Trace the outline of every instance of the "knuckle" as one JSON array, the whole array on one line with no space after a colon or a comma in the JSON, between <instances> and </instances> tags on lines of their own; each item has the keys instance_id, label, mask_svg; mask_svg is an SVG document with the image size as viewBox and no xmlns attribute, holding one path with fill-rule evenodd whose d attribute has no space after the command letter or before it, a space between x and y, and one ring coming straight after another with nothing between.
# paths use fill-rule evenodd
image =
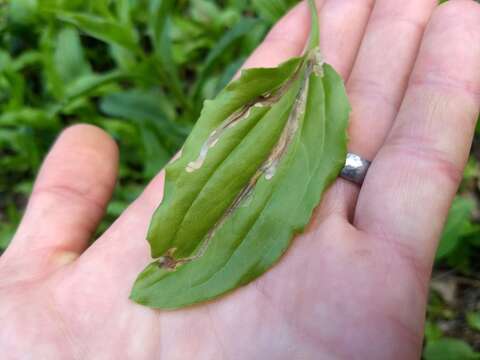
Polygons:
<instances>
[{"instance_id":1,"label":"knuckle","mask_svg":"<svg viewBox=\"0 0 480 360\"><path fill-rule=\"evenodd\" d=\"M424 29L427 24L427 19L418 15L414 16L410 14L403 14L400 12L393 12L382 12L377 14L373 14L370 23L379 23L378 30L379 32L383 32L387 29L392 29L398 31L402 31L404 27L410 27L414 29L418 33L422 33Z\"/></svg>"},{"instance_id":2,"label":"knuckle","mask_svg":"<svg viewBox=\"0 0 480 360\"><path fill-rule=\"evenodd\" d=\"M437 68L421 73L415 74L410 78L409 85L411 89L417 88L422 89L429 88L433 91L435 95L430 95L430 102L439 102L435 97L440 97L445 103L449 100L458 102L462 97L474 99L475 107L464 106L464 112L468 115L472 112L477 113L477 108L476 104L480 98L480 83L474 79L468 79L464 76L458 75L450 75L448 71ZM477 118L472 117L474 121Z\"/></svg>"},{"instance_id":3,"label":"knuckle","mask_svg":"<svg viewBox=\"0 0 480 360\"><path fill-rule=\"evenodd\" d=\"M391 151L400 156L400 162L405 165L405 169L409 169L413 172L423 174L427 177L433 179L441 179L445 180L450 184L457 186L460 182L463 176L463 168L450 158L452 157L445 152L434 148L428 140L416 138L412 139L404 137L398 137L391 140L386 147Z\"/></svg>"},{"instance_id":4,"label":"knuckle","mask_svg":"<svg viewBox=\"0 0 480 360\"><path fill-rule=\"evenodd\" d=\"M376 103L387 106L387 108L396 110L398 107L400 99L396 99L395 94L389 91L387 79L377 78L373 78L369 79L364 77L357 77L353 74L348 81L347 88L349 95L357 95L363 99L368 100L372 100ZM406 81L402 79L401 81Z\"/></svg>"},{"instance_id":5,"label":"knuckle","mask_svg":"<svg viewBox=\"0 0 480 360\"><path fill-rule=\"evenodd\" d=\"M103 203L97 200L95 196L92 196L91 191L74 186L64 183L57 183L53 184L49 184L35 188L30 198L34 199L39 197L46 196L55 200L56 201L65 201L68 203L74 203L79 202L83 205L93 206L95 208L103 211L104 207Z\"/></svg>"}]
</instances>

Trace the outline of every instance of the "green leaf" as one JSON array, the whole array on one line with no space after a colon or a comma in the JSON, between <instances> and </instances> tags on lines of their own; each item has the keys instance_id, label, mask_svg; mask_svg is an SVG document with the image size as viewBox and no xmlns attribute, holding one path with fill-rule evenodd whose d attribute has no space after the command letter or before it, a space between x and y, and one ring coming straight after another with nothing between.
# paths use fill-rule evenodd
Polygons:
<instances>
[{"instance_id":1,"label":"green leaf","mask_svg":"<svg viewBox=\"0 0 480 360\"><path fill-rule=\"evenodd\" d=\"M47 128L56 126L58 123L58 119L52 117L46 112L42 110L27 107L23 107L23 108L6 112L0 115L0 127L5 126L12 126L27 125L33 128Z\"/></svg>"},{"instance_id":2,"label":"green leaf","mask_svg":"<svg viewBox=\"0 0 480 360\"><path fill-rule=\"evenodd\" d=\"M149 90L140 90L136 89L123 92L113 93L102 98L100 105L101 110L108 115L125 119L141 121L146 120L163 123L167 130L171 130L176 131L172 127L172 122L175 116L175 110L169 102L165 101L165 96L161 91L153 89Z\"/></svg>"},{"instance_id":3,"label":"green leaf","mask_svg":"<svg viewBox=\"0 0 480 360\"><path fill-rule=\"evenodd\" d=\"M6 224L1 224L0 222L0 250L5 250L13 237L15 232L15 226L10 225Z\"/></svg>"},{"instance_id":4,"label":"green leaf","mask_svg":"<svg viewBox=\"0 0 480 360\"><path fill-rule=\"evenodd\" d=\"M298 2L298 0L252 0L253 7L257 10L261 17L268 21L269 23L273 24L283 16L292 5Z\"/></svg>"},{"instance_id":5,"label":"green leaf","mask_svg":"<svg viewBox=\"0 0 480 360\"><path fill-rule=\"evenodd\" d=\"M24 103L25 89L26 85L23 77L17 72L9 71L5 71L4 75L4 79L8 82L9 89L0 95L0 98L8 99L8 105L5 110L15 109L15 110L22 107Z\"/></svg>"},{"instance_id":6,"label":"green leaf","mask_svg":"<svg viewBox=\"0 0 480 360\"><path fill-rule=\"evenodd\" d=\"M233 62L228 66L227 66L218 80L216 85L215 92L214 96L215 96L232 80L235 75L239 70L245 61L247 59L242 57L237 60Z\"/></svg>"},{"instance_id":7,"label":"green leaf","mask_svg":"<svg viewBox=\"0 0 480 360\"><path fill-rule=\"evenodd\" d=\"M434 341L440 339L443 335L442 331L438 325L434 322L427 320L425 324L424 334L426 341L431 342L429 341Z\"/></svg>"},{"instance_id":8,"label":"green leaf","mask_svg":"<svg viewBox=\"0 0 480 360\"><path fill-rule=\"evenodd\" d=\"M199 77L194 87L193 93L194 91L193 97L198 97L200 91L209 73L227 49L235 44L240 39L250 32L257 22L253 19L245 18L247 19L243 19L225 34L212 49L208 55L199 73Z\"/></svg>"},{"instance_id":9,"label":"green leaf","mask_svg":"<svg viewBox=\"0 0 480 360\"><path fill-rule=\"evenodd\" d=\"M91 73L91 68L85 57L80 41L79 35L76 29L68 28L68 27L61 30L58 35L57 46L55 52L55 63L59 76L65 84L68 84L83 76Z\"/></svg>"},{"instance_id":10,"label":"green leaf","mask_svg":"<svg viewBox=\"0 0 480 360\"><path fill-rule=\"evenodd\" d=\"M175 4L173 0L151 0L149 10L149 30L152 41L155 47L159 48L160 40L165 30L167 20L169 14L173 8Z\"/></svg>"},{"instance_id":11,"label":"green leaf","mask_svg":"<svg viewBox=\"0 0 480 360\"><path fill-rule=\"evenodd\" d=\"M478 312L469 312L466 314L466 318L467 322L471 329L476 330L474 331L480 332L480 313Z\"/></svg>"},{"instance_id":12,"label":"green leaf","mask_svg":"<svg viewBox=\"0 0 480 360\"><path fill-rule=\"evenodd\" d=\"M151 0L149 10L149 34L152 40L155 52L155 58L157 62L158 70L165 81L166 85L170 87L175 94L182 105L188 107L188 103L184 98L182 87L178 73L178 70L173 60L172 49L172 45L170 33L170 15L176 3L172 0Z\"/></svg>"},{"instance_id":13,"label":"green leaf","mask_svg":"<svg viewBox=\"0 0 480 360\"><path fill-rule=\"evenodd\" d=\"M480 357L479 353L475 353L469 345L463 341L457 339L449 338L444 338L429 342L426 347L423 355L425 360L470 360L479 359Z\"/></svg>"},{"instance_id":14,"label":"green leaf","mask_svg":"<svg viewBox=\"0 0 480 360\"><path fill-rule=\"evenodd\" d=\"M10 68L12 65L12 60L9 53L5 51L1 50L0 51L0 72L3 72Z\"/></svg>"},{"instance_id":15,"label":"green leaf","mask_svg":"<svg viewBox=\"0 0 480 360\"><path fill-rule=\"evenodd\" d=\"M111 94L102 98L100 105L102 111L109 116L121 118L134 122L139 126L144 149L144 176L149 179L154 175L166 164L173 154L181 145L185 137L186 129L178 124L172 123L175 116L175 111L168 102L164 101L164 94L157 90L131 90L129 91Z\"/></svg>"},{"instance_id":16,"label":"green leaf","mask_svg":"<svg viewBox=\"0 0 480 360\"><path fill-rule=\"evenodd\" d=\"M12 62L12 66L13 70L18 71L22 71L25 67L30 66L34 64L41 63L42 59L41 57L41 53L37 51L27 51L23 53L17 58ZM2 66L0 59L0 70Z\"/></svg>"},{"instance_id":17,"label":"green leaf","mask_svg":"<svg viewBox=\"0 0 480 360\"><path fill-rule=\"evenodd\" d=\"M55 13L59 19L74 25L91 36L106 42L124 47L135 53L139 53L139 49L137 45L137 35L134 28L125 25L110 19L85 13L76 13L56 10Z\"/></svg>"},{"instance_id":18,"label":"green leaf","mask_svg":"<svg viewBox=\"0 0 480 360\"><path fill-rule=\"evenodd\" d=\"M444 259L455 251L461 243L463 235L463 231L470 223L471 214L476 204L470 199L466 199L458 196L454 201L450 210L449 214L439 245L436 256L436 260Z\"/></svg>"},{"instance_id":19,"label":"green leaf","mask_svg":"<svg viewBox=\"0 0 480 360\"><path fill-rule=\"evenodd\" d=\"M140 123L140 129L141 137L143 141L144 149L144 174L145 178L149 179L156 175L169 160L171 158L171 154L165 147L162 143L160 138L152 127L152 126L144 122Z\"/></svg>"},{"instance_id":20,"label":"green leaf","mask_svg":"<svg viewBox=\"0 0 480 360\"><path fill-rule=\"evenodd\" d=\"M57 100L62 100L64 96L64 84L61 79L55 63L54 50L57 44L56 40L56 35L53 26L48 25L42 33L40 40L40 44L42 53L43 65L43 73L46 90Z\"/></svg>"},{"instance_id":21,"label":"green leaf","mask_svg":"<svg viewBox=\"0 0 480 360\"><path fill-rule=\"evenodd\" d=\"M221 13L219 7L214 2L206 0L192 0L191 9L191 15L194 20L199 23L207 25L212 25L221 17Z\"/></svg>"},{"instance_id":22,"label":"green leaf","mask_svg":"<svg viewBox=\"0 0 480 360\"><path fill-rule=\"evenodd\" d=\"M14 23L18 23L24 25L28 25L34 22L38 14L38 0L15 0L10 2L9 7L9 17Z\"/></svg>"},{"instance_id":23,"label":"green leaf","mask_svg":"<svg viewBox=\"0 0 480 360\"><path fill-rule=\"evenodd\" d=\"M130 0L116 0L115 5L116 3L117 13L117 17L120 21L122 23L126 25L130 25L131 23L131 19L130 15L131 11L131 7L132 5Z\"/></svg>"},{"instance_id":24,"label":"green leaf","mask_svg":"<svg viewBox=\"0 0 480 360\"><path fill-rule=\"evenodd\" d=\"M115 61L117 65L120 69L128 71L133 72L138 65L137 59L136 58L136 54L128 49L118 45L114 44L110 44L110 53L112 57Z\"/></svg>"},{"instance_id":25,"label":"green leaf","mask_svg":"<svg viewBox=\"0 0 480 360\"><path fill-rule=\"evenodd\" d=\"M294 235L302 231L307 224L325 189L337 177L345 162L346 150L346 131L350 109L343 82L333 68L320 61L318 46L305 53L304 57L292 59L274 69L252 69L243 72L239 80L232 82L215 100L206 102L199 120L185 144L179 157L166 167L165 195L151 222L148 237L154 261L138 276L130 297L137 302L154 308L173 309L190 305L217 297L226 292L246 284L259 276L275 264L287 249Z\"/></svg>"},{"instance_id":26,"label":"green leaf","mask_svg":"<svg viewBox=\"0 0 480 360\"><path fill-rule=\"evenodd\" d=\"M114 70L110 72L102 74L96 74L94 73L85 75L76 79L76 81L72 82L66 89L66 96L67 100L71 101L81 96L87 95L94 91L100 87L113 82L129 77L129 75L119 70Z\"/></svg>"}]
</instances>

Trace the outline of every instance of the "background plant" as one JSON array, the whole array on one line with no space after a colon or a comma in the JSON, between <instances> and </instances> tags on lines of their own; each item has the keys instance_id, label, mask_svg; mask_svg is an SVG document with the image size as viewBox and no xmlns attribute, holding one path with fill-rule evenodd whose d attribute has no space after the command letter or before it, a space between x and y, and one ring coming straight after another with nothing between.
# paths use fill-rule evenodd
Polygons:
<instances>
[{"instance_id":1,"label":"background plant","mask_svg":"<svg viewBox=\"0 0 480 360\"><path fill-rule=\"evenodd\" d=\"M198 116L203 100L214 96L231 78L262 39L270 26L299 0L0 0L0 250L6 248L16 228L42 158L62 128L77 122L92 123L105 129L116 139L121 149L120 175L117 188L100 231L107 227L139 193L144 185L166 162L181 145ZM480 214L478 205L480 148L476 139L458 198L453 205L437 257L426 327L426 359L457 359L480 358L474 349L480 350L480 274L479 270Z\"/></svg>"}]
</instances>

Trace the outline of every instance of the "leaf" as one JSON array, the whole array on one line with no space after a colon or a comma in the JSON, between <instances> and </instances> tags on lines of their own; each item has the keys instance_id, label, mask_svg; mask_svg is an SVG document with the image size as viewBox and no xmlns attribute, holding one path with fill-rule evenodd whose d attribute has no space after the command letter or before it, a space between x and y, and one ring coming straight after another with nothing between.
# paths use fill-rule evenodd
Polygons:
<instances>
[{"instance_id":1,"label":"leaf","mask_svg":"<svg viewBox=\"0 0 480 360\"><path fill-rule=\"evenodd\" d=\"M199 73L198 79L193 89L193 96L194 98L198 97L200 91L204 83L207 76L213 67L221 57L224 52L230 47L234 45L237 41L247 34L257 23L254 19L246 19L242 19L242 20L224 35L210 52L205 61Z\"/></svg>"},{"instance_id":2,"label":"leaf","mask_svg":"<svg viewBox=\"0 0 480 360\"><path fill-rule=\"evenodd\" d=\"M91 36L106 42L124 47L136 54L139 50L137 43L137 35L134 29L113 20L85 13L76 13L58 10L56 10L55 13L59 19L74 25Z\"/></svg>"},{"instance_id":3,"label":"leaf","mask_svg":"<svg viewBox=\"0 0 480 360\"><path fill-rule=\"evenodd\" d=\"M105 114L111 116L129 120L136 123L140 128L144 149L144 176L149 179L154 175L166 164L173 154L181 145L185 137L186 129L172 121L175 116L175 111L168 102L164 102L164 95L160 91L152 90L147 91L143 90L131 90L124 92L111 94L105 97L101 100L100 107Z\"/></svg>"},{"instance_id":4,"label":"leaf","mask_svg":"<svg viewBox=\"0 0 480 360\"><path fill-rule=\"evenodd\" d=\"M12 66L13 70L18 71L22 71L25 67L30 66L37 63L41 63L42 60L41 55L42 54L37 51L27 51L23 53L17 58L12 62ZM2 65L0 60L0 70Z\"/></svg>"},{"instance_id":5,"label":"leaf","mask_svg":"<svg viewBox=\"0 0 480 360\"><path fill-rule=\"evenodd\" d=\"M46 28L42 33L40 41L41 51L42 49L43 67L43 74L46 84L46 90L54 96L56 100L62 100L64 96L64 85L59 75L58 70L55 63L54 54L54 50L56 46L56 35L54 31L53 26L49 24Z\"/></svg>"},{"instance_id":6,"label":"leaf","mask_svg":"<svg viewBox=\"0 0 480 360\"><path fill-rule=\"evenodd\" d=\"M259 12L260 16L272 24L282 17L292 5L298 2L298 0L252 0L252 4L255 9Z\"/></svg>"},{"instance_id":7,"label":"leaf","mask_svg":"<svg viewBox=\"0 0 480 360\"><path fill-rule=\"evenodd\" d=\"M108 115L125 119L141 121L142 120L148 120L152 122L158 122L164 124L166 130L176 132L172 122L175 116L175 110L170 103L166 102L164 94L160 91L152 89L153 90L131 90L123 92L113 93L102 98L100 105L101 110Z\"/></svg>"},{"instance_id":8,"label":"leaf","mask_svg":"<svg viewBox=\"0 0 480 360\"><path fill-rule=\"evenodd\" d=\"M245 61L247 59L242 57L237 60L233 62L228 66L226 68L223 72L216 85L215 94L216 95L228 84L239 70Z\"/></svg>"},{"instance_id":9,"label":"leaf","mask_svg":"<svg viewBox=\"0 0 480 360\"><path fill-rule=\"evenodd\" d=\"M116 0L117 16L121 23L126 25L130 25L131 23L131 19L130 15L131 11L131 7L132 5L130 0Z\"/></svg>"},{"instance_id":10,"label":"leaf","mask_svg":"<svg viewBox=\"0 0 480 360\"><path fill-rule=\"evenodd\" d=\"M0 51L0 72L3 72L10 68L12 65L12 60L9 53L5 51L1 50Z\"/></svg>"},{"instance_id":11,"label":"leaf","mask_svg":"<svg viewBox=\"0 0 480 360\"><path fill-rule=\"evenodd\" d=\"M199 120L185 144L179 158L166 167L165 195L151 222L148 237L154 261L138 276L130 297L141 304L164 309L174 309L214 298L228 291L246 284L259 276L274 264L287 249L293 237L305 227L326 188L337 176L344 164L346 153L346 130L350 108L342 80L332 67L323 63L319 56L318 44L312 42L303 57L291 59L277 68L245 70L239 80L230 84L215 100L206 102ZM318 23L314 20L313 39L318 31Z\"/></svg>"},{"instance_id":12,"label":"leaf","mask_svg":"<svg viewBox=\"0 0 480 360\"><path fill-rule=\"evenodd\" d=\"M427 320L425 324L424 334L426 341L431 342L429 341L434 341L440 339L443 335L442 331L439 326L435 323L431 321Z\"/></svg>"},{"instance_id":13,"label":"leaf","mask_svg":"<svg viewBox=\"0 0 480 360\"><path fill-rule=\"evenodd\" d=\"M425 360L467 360L480 359L479 353L475 353L472 348L468 344L461 340L450 338L444 338L429 342L426 347L423 355Z\"/></svg>"},{"instance_id":14,"label":"leaf","mask_svg":"<svg viewBox=\"0 0 480 360\"><path fill-rule=\"evenodd\" d=\"M27 125L33 128L44 128L55 127L58 123L58 119L52 117L46 112L42 110L27 107L23 107L23 108L6 112L0 115L0 127L5 126L12 126Z\"/></svg>"},{"instance_id":15,"label":"leaf","mask_svg":"<svg viewBox=\"0 0 480 360\"><path fill-rule=\"evenodd\" d=\"M8 245L13 237L15 232L15 227L7 224L4 224L0 223L0 255L2 250L6 249Z\"/></svg>"},{"instance_id":16,"label":"leaf","mask_svg":"<svg viewBox=\"0 0 480 360\"><path fill-rule=\"evenodd\" d=\"M36 19L38 11L38 0L16 0L10 2L9 7L9 16L12 21L19 24L26 25L33 23ZM2 6L1 2L0 6Z\"/></svg>"},{"instance_id":17,"label":"leaf","mask_svg":"<svg viewBox=\"0 0 480 360\"><path fill-rule=\"evenodd\" d=\"M85 57L80 41L79 35L76 29L66 27L60 31L57 38L57 46L55 52L55 63L59 76L65 84L68 84L83 76L92 73L91 68Z\"/></svg>"},{"instance_id":18,"label":"leaf","mask_svg":"<svg viewBox=\"0 0 480 360\"><path fill-rule=\"evenodd\" d=\"M132 72L138 65L138 63L134 53L128 49L118 45L114 44L110 44L110 53L115 62L120 69Z\"/></svg>"},{"instance_id":19,"label":"leaf","mask_svg":"<svg viewBox=\"0 0 480 360\"><path fill-rule=\"evenodd\" d=\"M173 8L175 4L173 0L150 0L149 15L149 30L152 41L155 47L159 48L160 40L165 30L167 20L169 14Z\"/></svg>"},{"instance_id":20,"label":"leaf","mask_svg":"<svg viewBox=\"0 0 480 360\"><path fill-rule=\"evenodd\" d=\"M149 179L156 175L169 160L171 158L171 154L164 146L160 140L161 139L151 126L143 122L142 122L140 126L141 137L142 137L144 148L144 174L145 178Z\"/></svg>"},{"instance_id":21,"label":"leaf","mask_svg":"<svg viewBox=\"0 0 480 360\"><path fill-rule=\"evenodd\" d=\"M474 331L480 332L480 313L478 312L469 312L466 314L466 318L467 322L471 329L476 330Z\"/></svg>"},{"instance_id":22,"label":"leaf","mask_svg":"<svg viewBox=\"0 0 480 360\"><path fill-rule=\"evenodd\" d=\"M8 105L4 110L16 109L20 108L24 105L25 86L25 82L23 78L19 73L10 71L5 71L3 75L4 75L4 79L8 81L9 89L2 94L0 91L0 102L3 98L8 99Z\"/></svg>"},{"instance_id":23,"label":"leaf","mask_svg":"<svg viewBox=\"0 0 480 360\"><path fill-rule=\"evenodd\" d=\"M172 45L170 33L170 15L176 3L172 0L151 0L149 10L149 32L155 51L155 58L158 64L158 70L161 74L164 81L172 90L183 105L188 107L188 102L184 100L184 95L182 91L182 86L178 74L178 70L172 58Z\"/></svg>"},{"instance_id":24,"label":"leaf","mask_svg":"<svg viewBox=\"0 0 480 360\"><path fill-rule=\"evenodd\" d=\"M66 89L66 96L67 100L71 101L76 98L87 95L94 91L100 87L113 82L129 77L129 75L119 70L114 70L108 73L100 74L93 73L91 74L87 74L77 79L69 85Z\"/></svg>"},{"instance_id":25,"label":"leaf","mask_svg":"<svg viewBox=\"0 0 480 360\"><path fill-rule=\"evenodd\" d=\"M463 234L463 231L470 223L471 214L476 204L472 200L459 197L457 197L454 201L450 210L449 214L439 245L436 256L436 260L441 260L453 253L458 247L461 242Z\"/></svg>"}]
</instances>

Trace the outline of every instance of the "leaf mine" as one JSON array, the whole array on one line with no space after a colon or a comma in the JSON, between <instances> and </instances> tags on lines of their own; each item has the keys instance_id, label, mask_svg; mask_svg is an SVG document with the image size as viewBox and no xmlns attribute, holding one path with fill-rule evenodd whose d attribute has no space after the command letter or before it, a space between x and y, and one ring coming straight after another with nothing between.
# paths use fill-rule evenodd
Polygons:
<instances>
[{"instance_id":1,"label":"leaf mine","mask_svg":"<svg viewBox=\"0 0 480 360\"><path fill-rule=\"evenodd\" d=\"M309 44L303 56L289 60L276 68L246 70L215 99L206 103L199 120L186 142L178 159L167 166L166 171L164 199L153 216L148 235L153 260L138 277L132 290L131 298L138 303L160 309L176 309L212 299L252 281L273 266L287 250L294 236L306 226L323 193L339 174L346 156L346 133L350 108L342 79L324 60L318 46L318 22L314 2L309 0L313 24Z\"/></svg>"}]
</instances>

